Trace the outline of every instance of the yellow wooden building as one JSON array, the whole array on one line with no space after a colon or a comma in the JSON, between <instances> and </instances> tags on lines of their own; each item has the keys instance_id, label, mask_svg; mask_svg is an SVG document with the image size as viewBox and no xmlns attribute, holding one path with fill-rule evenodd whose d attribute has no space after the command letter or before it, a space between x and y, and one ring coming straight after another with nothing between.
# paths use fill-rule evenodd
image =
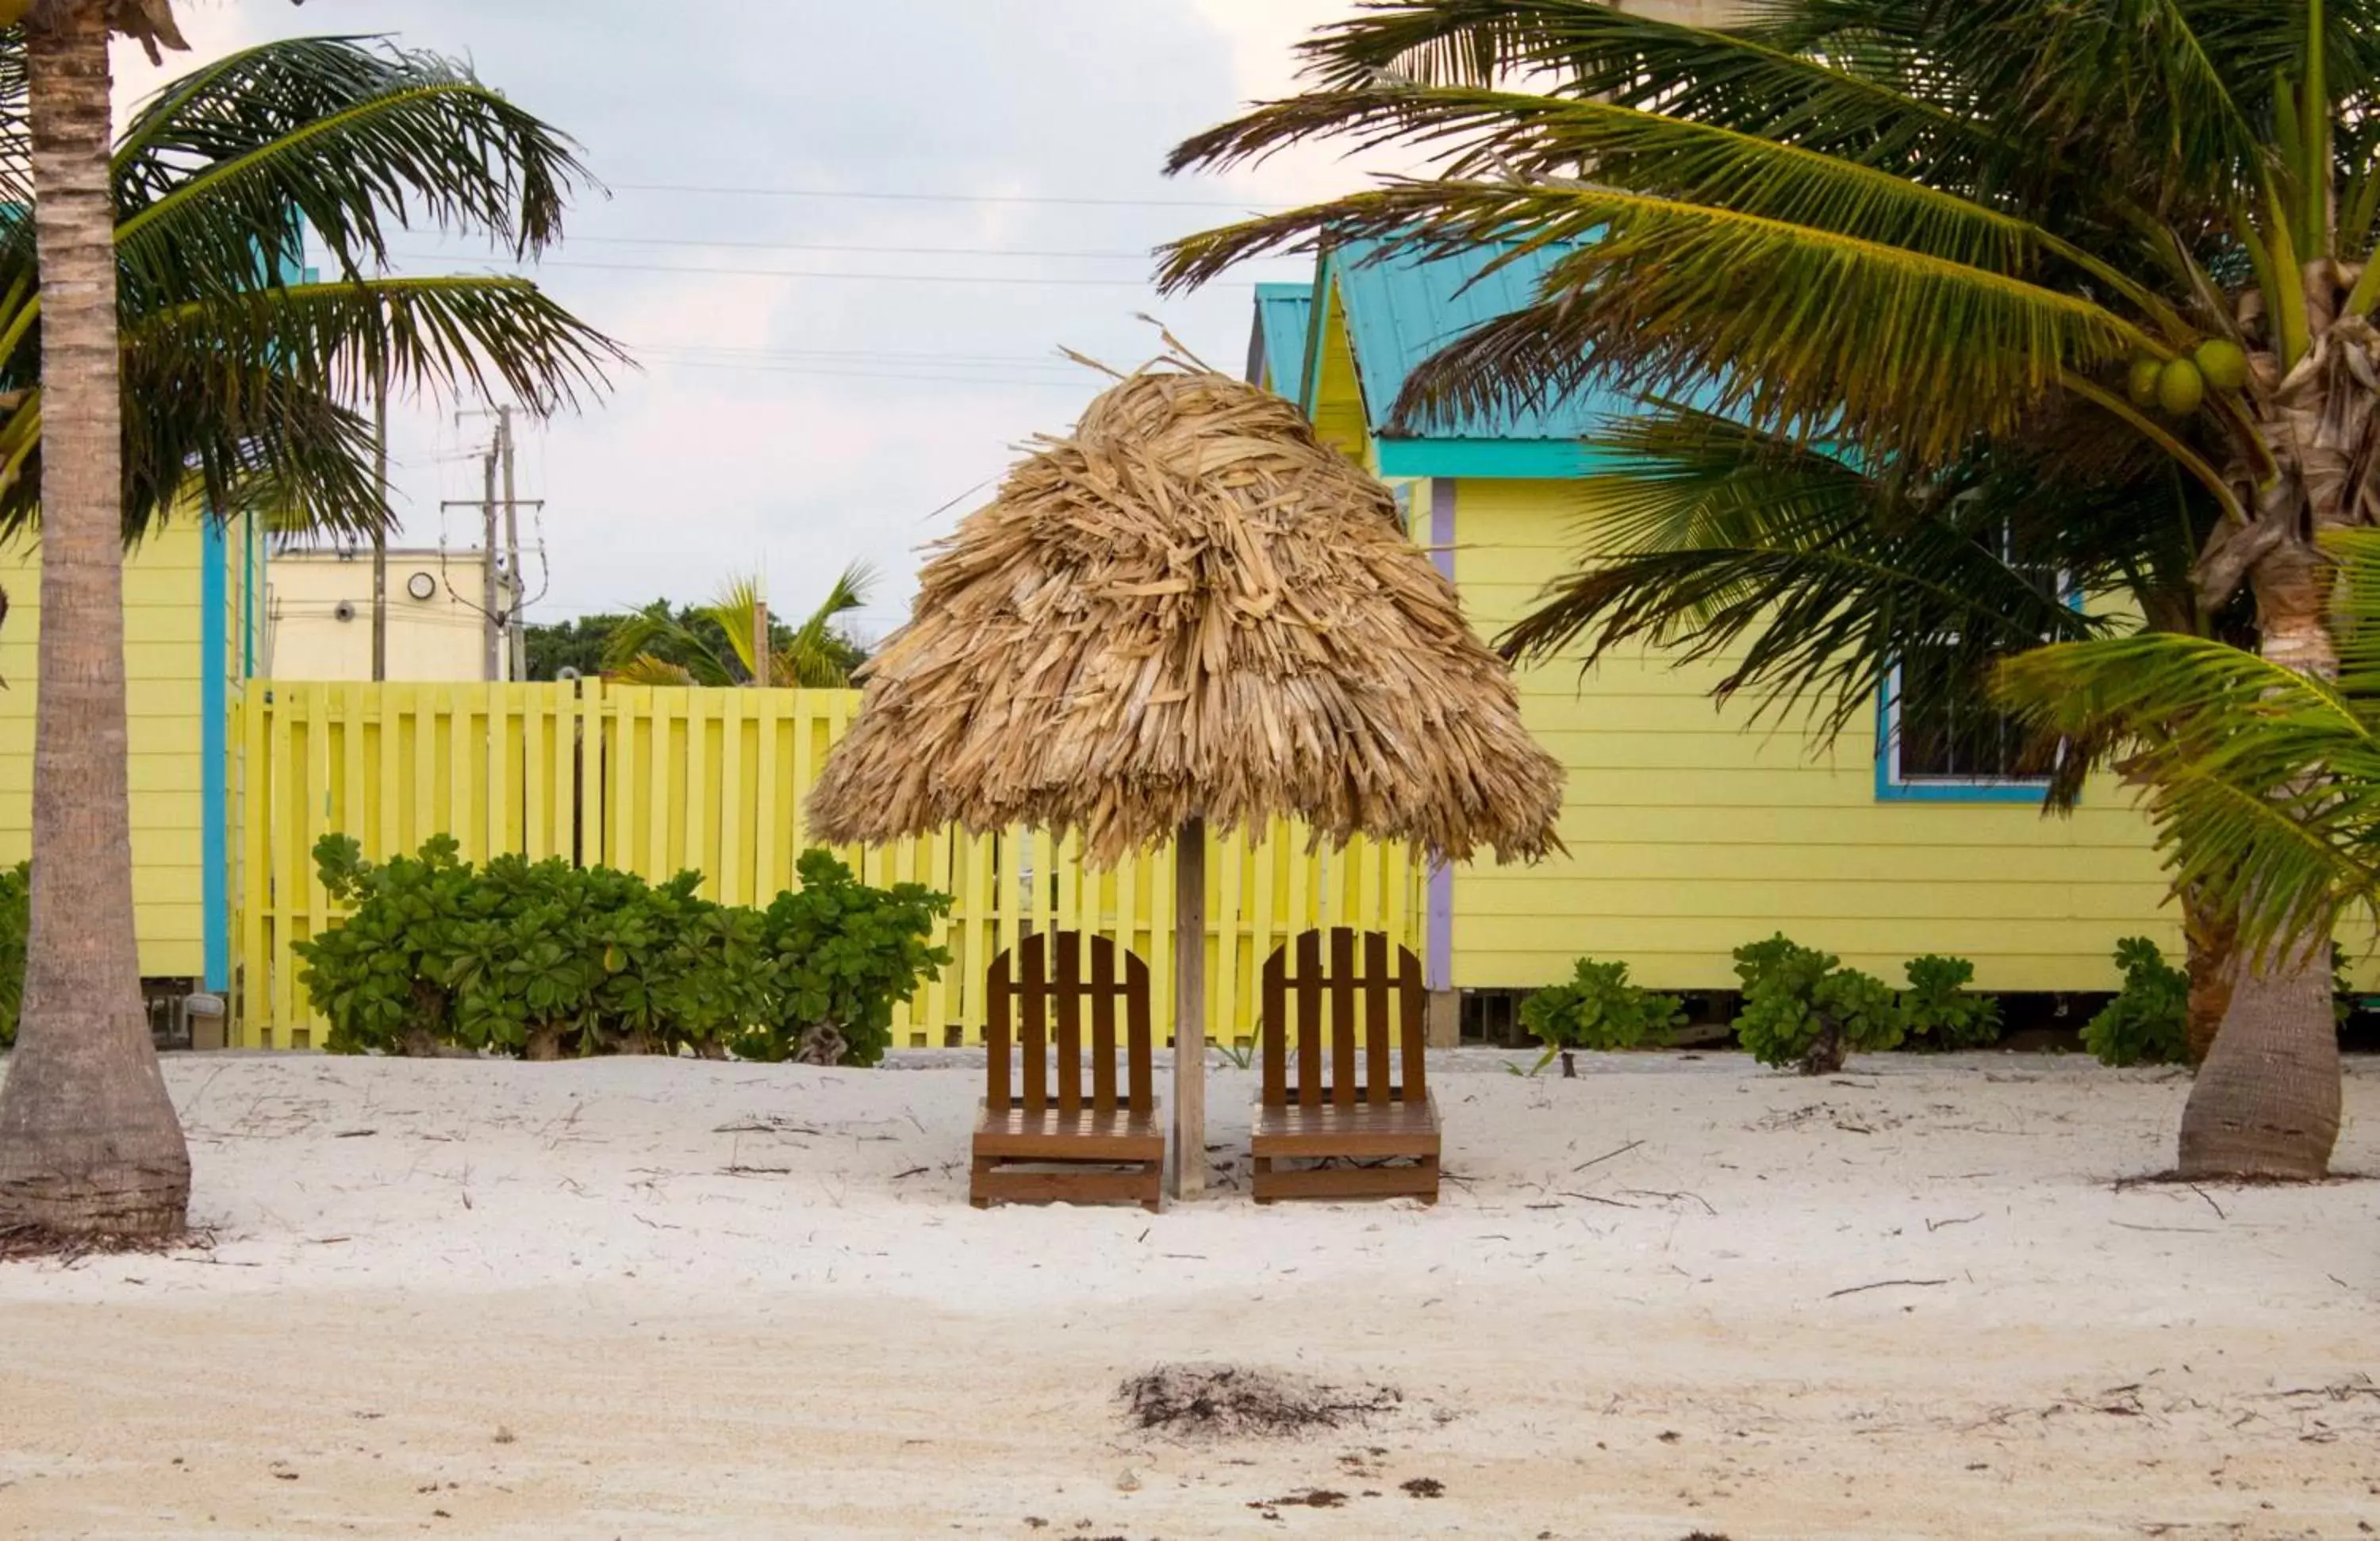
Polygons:
<instances>
[{"instance_id":1,"label":"yellow wooden building","mask_svg":"<svg viewBox=\"0 0 2380 1541\"><path fill-rule=\"evenodd\" d=\"M237 890L242 765L228 745L228 724L256 671L264 540L257 522L244 516L221 527L193 515L177 518L127 553L124 597L129 722L129 772L139 964L145 977L222 991L231 987L232 896ZM0 583L10 601L0 634L0 864L12 865L29 856L40 601L40 548L29 534L0 548Z\"/></svg>"},{"instance_id":2,"label":"yellow wooden building","mask_svg":"<svg viewBox=\"0 0 2380 1541\"><path fill-rule=\"evenodd\" d=\"M2113 944L2132 933L2180 945L2146 822L2123 788L2095 783L2071 818L2044 817L2040 783L2010 774L1985 734L1944 732L1942 702L1889 698L1822 753L1811 736L1709 698L1724 661L1682 664L1655 653L1584 672L1572 661L1527 670L1521 680L1528 725L1569 769L1562 834L1571 855L1536 868L1470 867L1432 875L1427 896L1427 956L1434 986L1480 991L1531 988L1563 977L1579 955L1625 959L1643 984L1687 989L1732 987L1731 949L1779 930L1896 982L1908 957L1934 951L1973 958L1981 988L2010 992L2111 989ZM1324 258L1312 285L1260 285L1250 373L1302 404L1321 432L1397 488L1415 534L1461 588L1474 626L1491 638L1527 611L1548 579L1577 559L1596 418L1628 408L1624 397L1573 398L1525 412L1475 416L1427 435L1396 432L1389 412L1412 369L1463 332L1529 299L1542 264L1525 261L1488 273L1486 255L1378 261L1360 244Z\"/></svg>"}]
</instances>

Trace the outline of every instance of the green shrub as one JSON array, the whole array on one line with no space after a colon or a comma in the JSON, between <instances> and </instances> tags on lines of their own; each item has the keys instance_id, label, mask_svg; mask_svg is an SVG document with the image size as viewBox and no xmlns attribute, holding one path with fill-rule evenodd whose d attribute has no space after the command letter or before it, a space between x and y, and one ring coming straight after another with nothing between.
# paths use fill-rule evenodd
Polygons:
<instances>
[{"instance_id":1,"label":"green shrub","mask_svg":"<svg viewBox=\"0 0 2380 1541\"><path fill-rule=\"evenodd\" d=\"M2123 974L2123 989L2082 1029L2083 1046L2104 1063L2119 1067L2147 1063L2178 1063L2187 1060L2186 1031L2189 980L2184 971L2167 965L2156 943L2143 937L2121 939L2116 949L2116 961Z\"/></svg>"},{"instance_id":2,"label":"green shrub","mask_svg":"<svg viewBox=\"0 0 2380 1541\"><path fill-rule=\"evenodd\" d=\"M29 924L30 864L21 863L0 875L0 1050L14 1047L20 1012Z\"/></svg>"},{"instance_id":3,"label":"green shrub","mask_svg":"<svg viewBox=\"0 0 2380 1541\"><path fill-rule=\"evenodd\" d=\"M1735 968L1742 984L1743 1008L1734 1025L1741 1044L1761 1063L1776 1066L1797 1064L1804 1075L1839 1072L1851 1051L1888 1050L1901 1042L1906 1031L1901 1005L1891 989L1872 975L1841 967L1837 956L1799 946L1781 935L1737 949Z\"/></svg>"},{"instance_id":4,"label":"green shrub","mask_svg":"<svg viewBox=\"0 0 2380 1541\"><path fill-rule=\"evenodd\" d=\"M951 910L952 898L912 882L879 890L857 881L849 868L820 849L802 855L796 866L802 887L780 895L765 914L763 943L778 972L776 1008L764 1038L739 1047L751 1057L874 1065L890 1047L893 1009L952 961L947 950L929 945L936 919Z\"/></svg>"},{"instance_id":5,"label":"green shrub","mask_svg":"<svg viewBox=\"0 0 2380 1541\"><path fill-rule=\"evenodd\" d=\"M868 1063L880 1055L893 1005L948 958L921 940L949 900L907 884L889 892L865 887L823 851L805 854L798 870L821 890L808 904L859 922L791 928L776 917L803 894L786 894L769 914L698 898L699 875L686 872L658 886L632 874L506 855L475 870L448 836L430 840L416 856L368 863L353 839L331 834L315 848L321 877L333 897L354 907L345 923L297 945L302 988L331 1025L325 1046L334 1051L431 1054L447 1048L540 1060L618 1052L788 1058L790 1024L848 1020L859 1025L829 1058Z\"/></svg>"},{"instance_id":6,"label":"green shrub","mask_svg":"<svg viewBox=\"0 0 2380 1541\"><path fill-rule=\"evenodd\" d=\"M1579 959L1572 981L1537 990L1523 1001L1520 1021L1547 1047L1530 1074L1538 1074L1559 1054L1565 1076L1574 1075L1573 1050L1609 1051L1641 1047L1687 1021L1677 996L1652 993L1629 982L1627 963Z\"/></svg>"},{"instance_id":7,"label":"green shrub","mask_svg":"<svg viewBox=\"0 0 2380 1541\"><path fill-rule=\"evenodd\" d=\"M1998 1042L2001 1029L1999 1003L1995 998L1968 989L1975 972L1971 960L1929 953L1911 960L1904 968L1909 986L1899 997L1907 1032L1925 1047L1944 1050L1984 1047Z\"/></svg>"}]
</instances>

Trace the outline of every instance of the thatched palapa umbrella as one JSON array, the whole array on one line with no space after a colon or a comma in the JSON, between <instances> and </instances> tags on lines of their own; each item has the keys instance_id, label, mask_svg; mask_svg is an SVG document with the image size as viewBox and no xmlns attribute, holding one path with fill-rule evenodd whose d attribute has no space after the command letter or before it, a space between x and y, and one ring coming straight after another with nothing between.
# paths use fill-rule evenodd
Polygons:
<instances>
[{"instance_id":1,"label":"thatched palapa umbrella","mask_svg":"<svg viewBox=\"0 0 2380 1541\"><path fill-rule=\"evenodd\" d=\"M1205 843L1207 827L1263 831L1277 816L1301 819L1334 846L1358 834L1412 843L1437 859L1462 860L1488 846L1503 860L1537 857L1553 848L1562 770L1524 731L1510 671L1465 625L1453 587L1404 536L1389 490L1317 437L1294 406L1251 385L1169 356L1124 380L1091 403L1071 438L1037 438L989 505L969 516L927 561L912 618L866 666L864 702L809 803L814 830L832 843L888 842L957 825L978 834L1022 825L1082 835L1087 862L1106 867L1134 849L1178 841L1174 1123L1177 1193L1203 1183Z\"/></svg>"}]
</instances>

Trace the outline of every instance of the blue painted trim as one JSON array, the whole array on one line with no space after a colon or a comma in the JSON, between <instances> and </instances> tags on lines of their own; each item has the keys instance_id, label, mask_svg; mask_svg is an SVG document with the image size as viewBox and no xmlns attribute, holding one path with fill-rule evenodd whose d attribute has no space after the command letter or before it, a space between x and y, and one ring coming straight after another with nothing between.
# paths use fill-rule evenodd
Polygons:
<instances>
[{"instance_id":1,"label":"blue painted trim","mask_svg":"<svg viewBox=\"0 0 2380 1541\"><path fill-rule=\"evenodd\" d=\"M2047 778L2028 781L1931 779L1911 782L1897 779L1897 734L1893 719L1891 680L1897 678L1897 668L1877 696L1875 766L1875 799L1880 802L1984 805L1990 804L2043 804L2046 796Z\"/></svg>"},{"instance_id":2,"label":"blue painted trim","mask_svg":"<svg viewBox=\"0 0 2380 1541\"><path fill-rule=\"evenodd\" d=\"M1384 477L1468 478L1500 479L1570 479L1590 473L1608 462L1608 457L1596 455L1583 441L1520 441L1514 440L1384 438L1374 441L1381 473Z\"/></svg>"},{"instance_id":3,"label":"blue painted trim","mask_svg":"<svg viewBox=\"0 0 2380 1541\"><path fill-rule=\"evenodd\" d=\"M227 589L229 559L224 529L210 512L202 515L200 685L201 704L203 948L206 989L219 993L230 986L230 923L228 866L228 706L227 699L229 602Z\"/></svg>"}]
</instances>

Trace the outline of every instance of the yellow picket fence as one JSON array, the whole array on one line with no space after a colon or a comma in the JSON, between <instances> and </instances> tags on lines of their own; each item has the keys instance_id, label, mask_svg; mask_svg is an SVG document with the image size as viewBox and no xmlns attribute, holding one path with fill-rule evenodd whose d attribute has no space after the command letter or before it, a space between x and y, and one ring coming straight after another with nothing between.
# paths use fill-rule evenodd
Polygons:
<instances>
[{"instance_id":1,"label":"yellow picket fence","mask_svg":"<svg viewBox=\"0 0 2380 1541\"><path fill-rule=\"evenodd\" d=\"M658 880L691 868L705 874L704 893L723 903L763 904L794 881L795 859L808 845L804 803L828 751L849 725L857 692L648 687L604 684L381 685L258 681L237 710L243 766L237 1041L249 1048L310 1048L322 1026L298 985L292 944L338 922L339 910L316 879L311 849L323 833L348 833L375 859L413 851L433 835L451 834L473 861L507 852L613 867ZM974 838L954 831L888 846L841 852L873 884L915 880L955 896L941 939L954 960L896 1019L894 1042L920 1048L981 1040L984 976L993 956L1026 935L1059 928L1103 934L1148 961L1156 1000L1170 1001L1173 961L1172 852L1148 853L1102 873L1084 869L1074 846L1032 831ZM1271 951L1304 928L1343 925L1385 931L1420 951L1422 868L1403 848L1359 842L1340 852L1309 852L1304 831L1284 823L1262 840L1218 839L1208 856L1208 1034L1218 1042L1244 1041L1254 1035L1259 970Z\"/></svg>"}]
</instances>

